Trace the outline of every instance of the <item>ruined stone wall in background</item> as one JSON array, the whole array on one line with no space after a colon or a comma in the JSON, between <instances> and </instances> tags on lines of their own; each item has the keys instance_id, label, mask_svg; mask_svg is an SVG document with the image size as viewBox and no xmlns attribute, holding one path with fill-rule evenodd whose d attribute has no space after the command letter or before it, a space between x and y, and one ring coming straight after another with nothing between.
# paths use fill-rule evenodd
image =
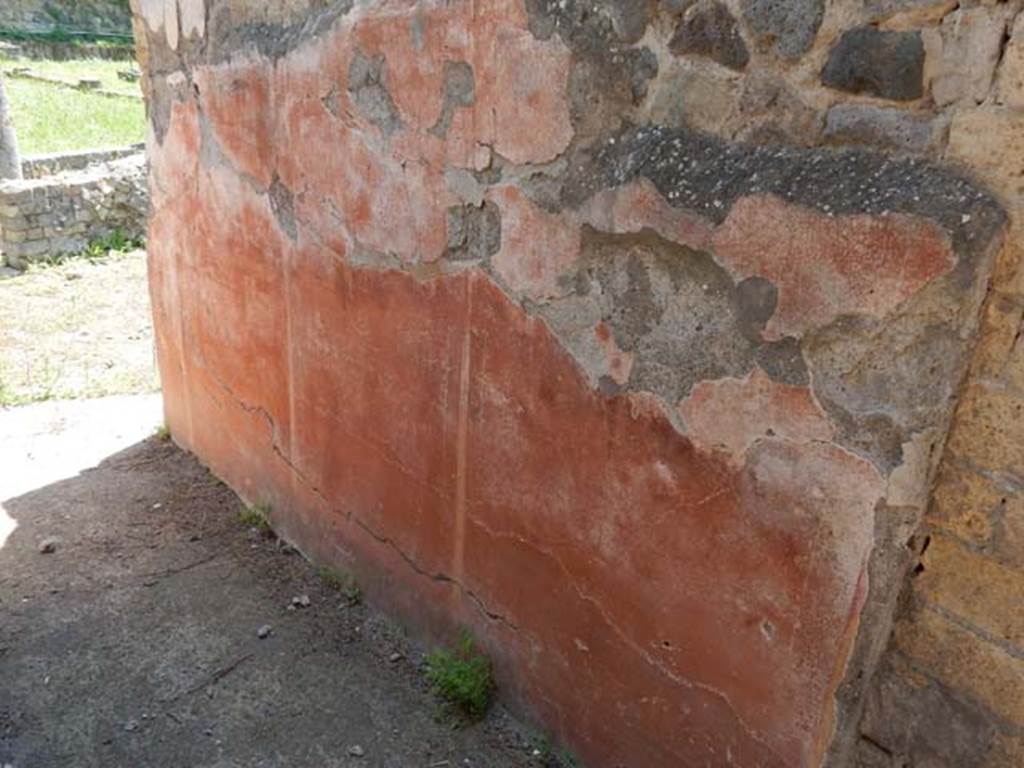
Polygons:
<instances>
[{"instance_id":1,"label":"ruined stone wall in background","mask_svg":"<svg viewBox=\"0 0 1024 768\"><path fill-rule=\"evenodd\" d=\"M4 0L0 5L0 28L22 32L47 32L57 29L68 31L128 35L131 30L131 14L127 0Z\"/></svg>"},{"instance_id":2,"label":"ruined stone wall in background","mask_svg":"<svg viewBox=\"0 0 1024 768\"><path fill-rule=\"evenodd\" d=\"M94 153L93 164L76 168L87 156L45 156L25 163L31 175L22 180L7 180L0 182L0 263L24 270L29 264L84 252L90 244L107 241L112 237L134 240L144 237L148 214L148 197L145 156L140 152L117 157L118 151ZM71 166L67 171L60 168L63 162ZM38 173L48 170L55 171L47 176Z\"/></svg>"},{"instance_id":3,"label":"ruined stone wall in background","mask_svg":"<svg viewBox=\"0 0 1024 768\"><path fill-rule=\"evenodd\" d=\"M369 594L433 638L469 625L494 658L506 698L544 723L593 766L1016 765L1024 681L1019 646L1020 542L1013 539L1019 444L1012 356L1020 319L1016 271L1024 212L1024 40L1019 2L961 6L946 0L610 0L292 1L136 0L136 25L151 120L151 282L168 422L175 436L250 500L272 503L274 525L313 558L355 570Z\"/></svg>"}]
</instances>

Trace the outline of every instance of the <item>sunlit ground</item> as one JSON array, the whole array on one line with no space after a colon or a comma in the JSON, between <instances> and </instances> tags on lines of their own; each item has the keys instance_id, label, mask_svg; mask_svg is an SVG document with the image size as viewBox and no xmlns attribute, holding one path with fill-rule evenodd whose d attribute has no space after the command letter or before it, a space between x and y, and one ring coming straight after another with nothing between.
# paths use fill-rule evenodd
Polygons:
<instances>
[{"instance_id":1,"label":"sunlit ground","mask_svg":"<svg viewBox=\"0 0 1024 768\"><path fill-rule=\"evenodd\" d=\"M16 527L16 522L3 509L3 502L58 481L75 476L106 458L152 435L163 422L161 397L158 393L72 401L53 401L0 410L0 445L2 449L0 480L0 548L4 545Z\"/></svg>"}]
</instances>

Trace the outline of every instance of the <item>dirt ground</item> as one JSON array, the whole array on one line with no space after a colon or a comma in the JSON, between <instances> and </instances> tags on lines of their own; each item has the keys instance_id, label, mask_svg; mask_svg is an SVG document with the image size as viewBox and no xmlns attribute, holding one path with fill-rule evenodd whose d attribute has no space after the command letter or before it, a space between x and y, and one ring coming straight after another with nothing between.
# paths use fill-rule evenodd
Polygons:
<instances>
[{"instance_id":1,"label":"dirt ground","mask_svg":"<svg viewBox=\"0 0 1024 768\"><path fill-rule=\"evenodd\" d=\"M7 270L0 271L0 407L42 400L79 398L152 391L158 389L144 251L125 254L114 253L99 262L77 257L59 265L35 267L22 274Z\"/></svg>"},{"instance_id":2,"label":"dirt ground","mask_svg":"<svg viewBox=\"0 0 1024 768\"><path fill-rule=\"evenodd\" d=\"M422 675L423 651L366 604L354 605L318 578L302 556L238 523L239 499L191 457L152 433L160 418L159 396L143 395L74 402L49 402L0 411L0 725L0 766L19 768L62 766L318 766L458 768L543 765L538 741L498 706L476 726L452 727ZM289 608L294 597L309 596L309 608ZM40 545L56 537L55 551L44 555ZM274 628L265 640L256 635L263 624Z\"/></svg>"}]
</instances>

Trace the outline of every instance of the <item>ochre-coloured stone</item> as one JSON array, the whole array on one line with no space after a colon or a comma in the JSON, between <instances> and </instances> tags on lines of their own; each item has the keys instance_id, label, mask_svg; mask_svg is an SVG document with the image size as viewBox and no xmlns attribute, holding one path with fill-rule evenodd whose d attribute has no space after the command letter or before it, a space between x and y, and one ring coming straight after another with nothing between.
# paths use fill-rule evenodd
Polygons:
<instances>
[{"instance_id":1,"label":"ochre-coloured stone","mask_svg":"<svg viewBox=\"0 0 1024 768\"><path fill-rule=\"evenodd\" d=\"M952 432L948 442L947 449L950 455L967 461L978 469L998 472L1003 471L1016 475L1024 465L1024 394L1005 390L995 385L972 384L966 388L957 418L957 426Z\"/></svg>"},{"instance_id":2,"label":"ochre-coloured stone","mask_svg":"<svg viewBox=\"0 0 1024 768\"><path fill-rule=\"evenodd\" d=\"M944 106L962 100L969 100L972 104L984 101L991 87L996 67L1001 55L1006 23L1006 7L979 7L961 9L948 15L941 21L942 53L931 83L933 98L937 105Z\"/></svg>"},{"instance_id":3,"label":"ochre-coloured stone","mask_svg":"<svg viewBox=\"0 0 1024 768\"><path fill-rule=\"evenodd\" d=\"M1010 38L1005 47L997 76L995 93L997 102L1004 105L1017 108L1024 108L1024 14L1018 14L1010 30Z\"/></svg>"},{"instance_id":4,"label":"ochre-coloured stone","mask_svg":"<svg viewBox=\"0 0 1024 768\"><path fill-rule=\"evenodd\" d=\"M958 467L948 461L943 466L936 483L928 519L932 525L942 528L963 541L980 546L988 544L991 540L996 517L1005 498L1005 492L979 473ZM970 424L959 424L954 429L970 429Z\"/></svg>"},{"instance_id":5,"label":"ochre-coloured stone","mask_svg":"<svg viewBox=\"0 0 1024 768\"><path fill-rule=\"evenodd\" d=\"M1019 297L993 292L988 298L981 324L980 337L972 364L972 375L988 379L1000 377L1008 364L1012 367L1014 353L1018 345L1019 336L1024 318L1024 301Z\"/></svg>"},{"instance_id":6,"label":"ochre-coloured stone","mask_svg":"<svg viewBox=\"0 0 1024 768\"><path fill-rule=\"evenodd\" d=\"M973 553L945 536L934 535L921 561L923 568L915 583L915 593L929 602L951 613L988 634L1019 648L1024 647L1024 574L1001 566L985 556Z\"/></svg>"},{"instance_id":7,"label":"ochre-coloured stone","mask_svg":"<svg viewBox=\"0 0 1024 768\"><path fill-rule=\"evenodd\" d=\"M723 226L713 234L714 255L738 279L754 276L764 277L778 287L778 308L766 326L765 337L774 340L786 335L800 335L845 313L862 312L882 318L931 280L950 271L955 262L947 235L934 222L901 215L879 217L859 216L829 216L787 204L769 195L737 200Z\"/></svg>"},{"instance_id":8,"label":"ochre-coloured stone","mask_svg":"<svg viewBox=\"0 0 1024 768\"><path fill-rule=\"evenodd\" d=\"M1024 196L1024 131L1020 130L1024 110L1001 107L980 107L976 109L955 112L950 125L947 157L972 168L977 172L984 173L989 184L994 186L1012 204L1019 206Z\"/></svg>"},{"instance_id":9,"label":"ochre-coloured stone","mask_svg":"<svg viewBox=\"0 0 1024 768\"><path fill-rule=\"evenodd\" d=\"M924 609L898 622L894 633L894 647L914 660L916 665L952 688L962 691L1009 722L1024 722L1024 686L1019 685L1024 676L1024 660L991 643L987 639L960 626L933 610Z\"/></svg>"}]
</instances>

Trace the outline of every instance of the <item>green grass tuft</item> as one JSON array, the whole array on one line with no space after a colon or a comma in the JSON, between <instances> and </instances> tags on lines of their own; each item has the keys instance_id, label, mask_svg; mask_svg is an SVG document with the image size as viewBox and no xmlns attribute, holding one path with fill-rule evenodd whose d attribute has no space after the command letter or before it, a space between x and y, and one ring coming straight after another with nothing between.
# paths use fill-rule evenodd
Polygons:
<instances>
[{"instance_id":1,"label":"green grass tuft","mask_svg":"<svg viewBox=\"0 0 1024 768\"><path fill-rule=\"evenodd\" d=\"M458 644L455 650L443 648L435 650L426 657L427 677L433 684L437 694L471 720L478 720L483 717L490 705L495 689L491 663L487 657L479 652L469 632L463 631L460 635Z\"/></svg>"},{"instance_id":2,"label":"green grass tuft","mask_svg":"<svg viewBox=\"0 0 1024 768\"><path fill-rule=\"evenodd\" d=\"M269 535L273 533L271 522L271 513L272 509L270 505L265 503L244 506L238 513L238 519L240 523L246 526L254 528L264 535Z\"/></svg>"},{"instance_id":3,"label":"green grass tuft","mask_svg":"<svg viewBox=\"0 0 1024 768\"><path fill-rule=\"evenodd\" d=\"M317 574L328 587L341 593L351 605L356 605L362 602L362 594L361 589L353 576L326 566L317 567Z\"/></svg>"},{"instance_id":4,"label":"green grass tuft","mask_svg":"<svg viewBox=\"0 0 1024 768\"><path fill-rule=\"evenodd\" d=\"M104 260L111 256L128 254L145 247L144 238L134 238L127 236L121 229L116 229L106 237L90 243L82 255L86 260L94 262Z\"/></svg>"},{"instance_id":5,"label":"green grass tuft","mask_svg":"<svg viewBox=\"0 0 1024 768\"><path fill-rule=\"evenodd\" d=\"M171 433L169 428L165 423L155 428L154 435L158 440L165 442L171 440Z\"/></svg>"}]
</instances>

